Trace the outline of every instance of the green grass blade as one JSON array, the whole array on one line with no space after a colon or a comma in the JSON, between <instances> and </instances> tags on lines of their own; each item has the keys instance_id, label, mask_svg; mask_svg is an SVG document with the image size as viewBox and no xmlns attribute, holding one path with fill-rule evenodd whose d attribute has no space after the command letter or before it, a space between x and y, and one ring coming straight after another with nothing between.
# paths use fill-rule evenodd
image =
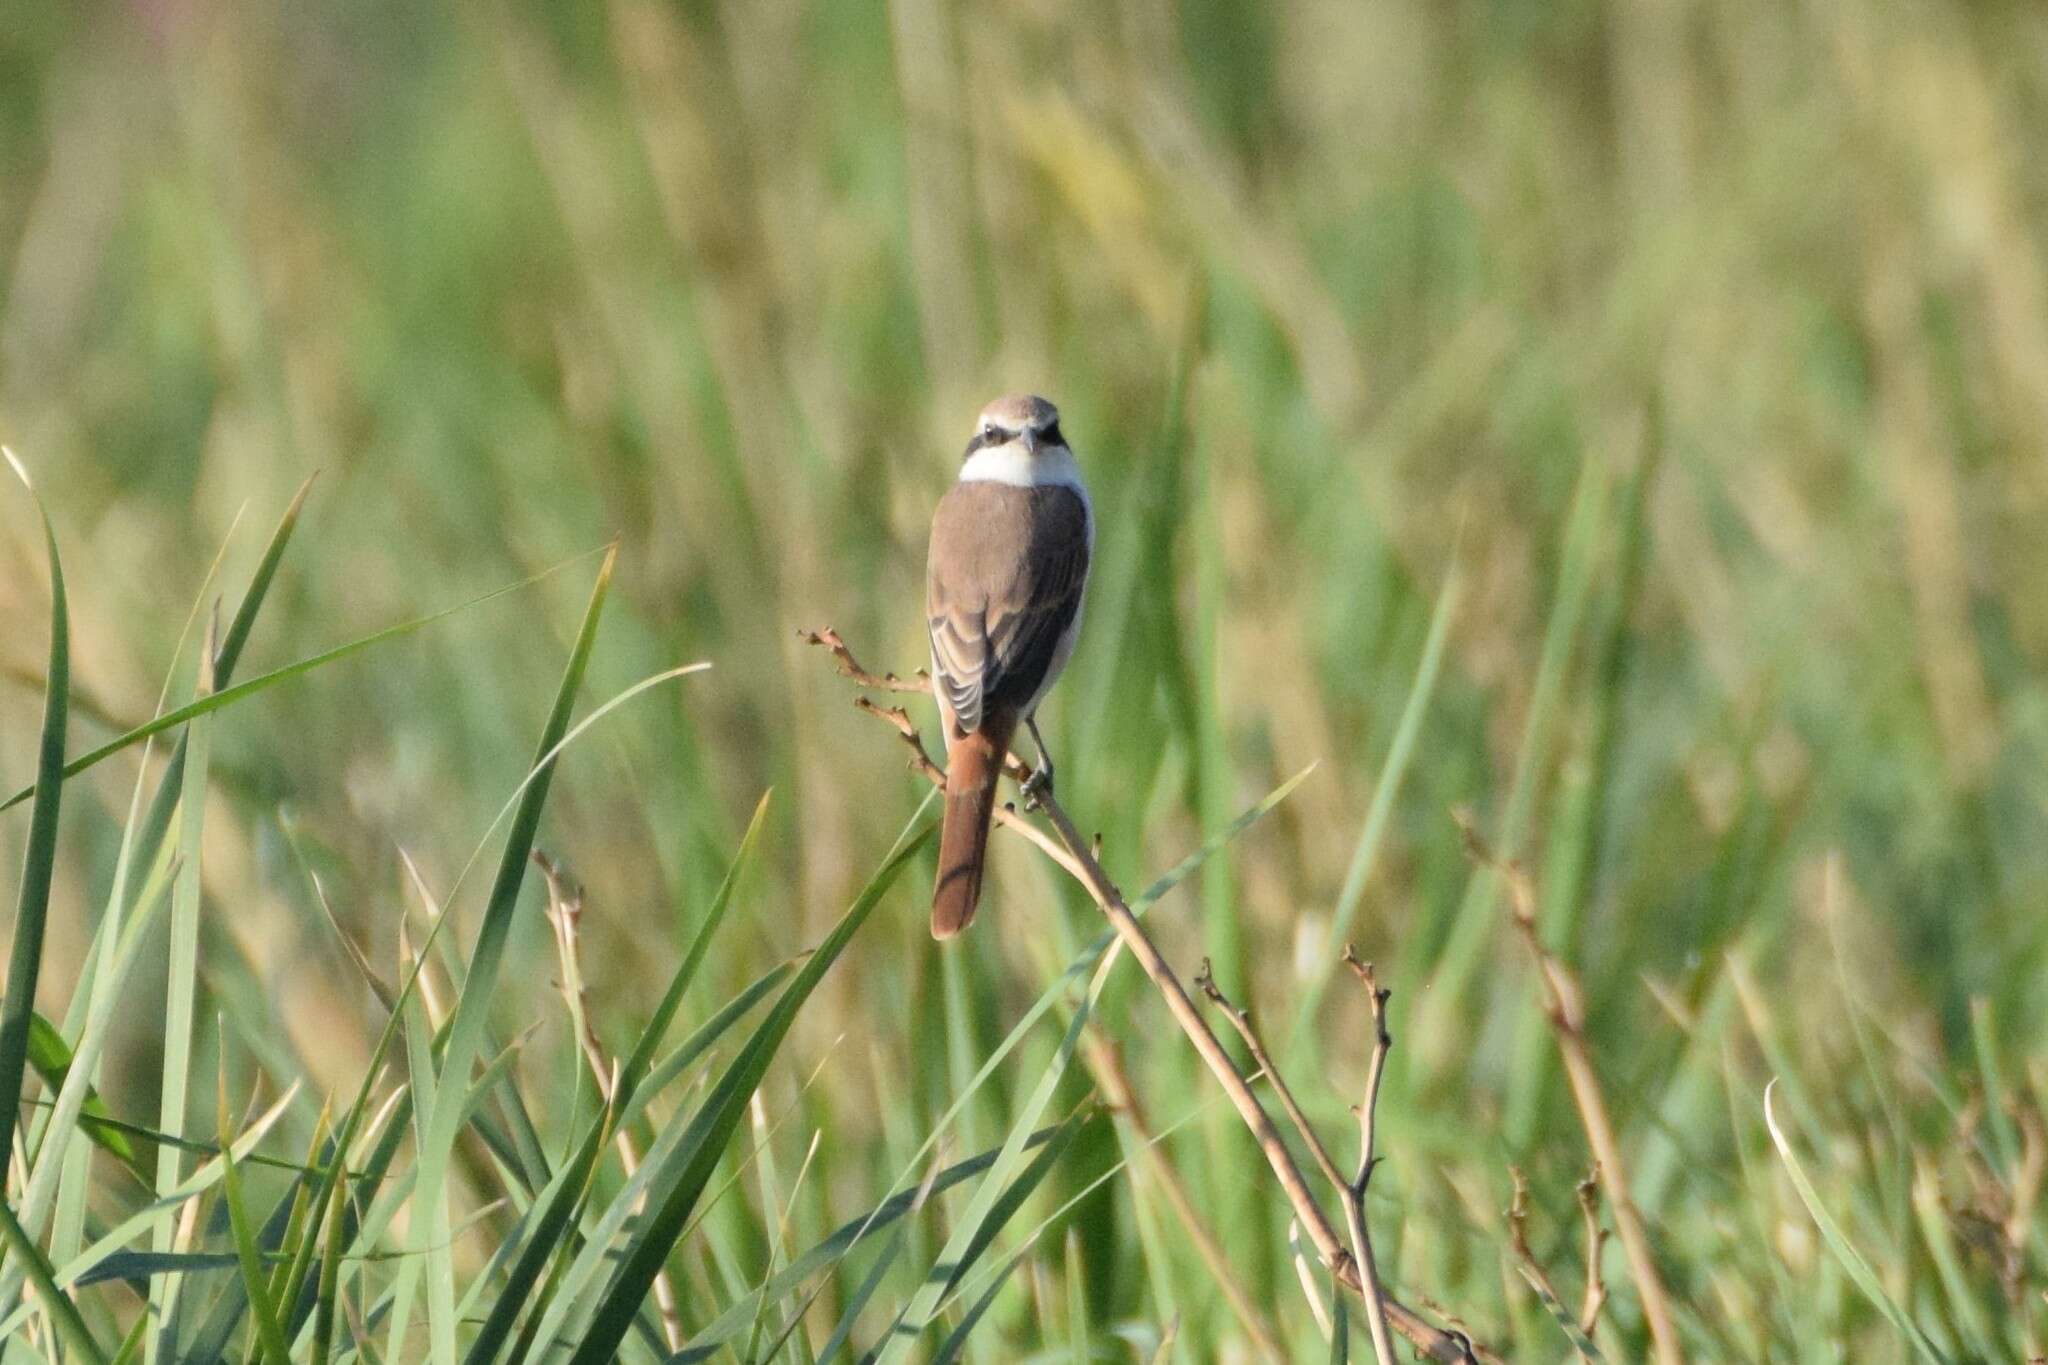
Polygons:
<instances>
[{"instance_id":1,"label":"green grass blade","mask_svg":"<svg viewBox=\"0 0 2048 1365\"><path fill-rule=\"evenodd\" d=\"M55 862L69 696L69 623L65 588L55 530L25 471L11 451L0 449L34 499L42 526L51 581L50 632L43 717L37 763L37 785L16 905L12 945L4 998L0 1000L0 1161L11 1153L27 1065L34 1005Z\"/></svg>"},{"instance_id":2,"label":"green grass blade","mask_svg":"<svg viewBox=\"0 0 2048 1365\"><path fill-rule=\"evenodd\" d=\"M831 1361L845 1348L856 1323L902 1250L905 1238L903 1228L897 1228L846 1304L832 1334L817 1357L821 1365ZM668 1365L680 1365L684 1362L708 1358L709 1352L698 1354L687 1349L671 1359Z\"/></svg>"},{"instance_id":3,"label":"green grass blade","mask_svg":"<svg viewBox=\"0 0 2048 1365\"><path fill-rule=\"evenodd\" d=\"M772 793L764 793L727 871L684 958L620 1073L613 1094L614 1116L600 1118L587 1133L566 1172L540 1200L528 1220L531 1230L516 1262L464 1359L474 1365L494 1360L550 1258L555 1255L572 1224L575 1209L587 1194L588 1184L612 1127L627 1121L626 1112L655 1063L655 1055L731 903L738 882L753 853L765 821ZM538 1316L543 1305L535 1304L532 1311ZM727 1022L743 1011L733 1010Z\"/></svg>"},{"instance_id":4,"label":"green grass blade","mask_svg":"<svg viewBox=\"0 0 2048 1365\"><path fill-rule=\"evenodd\" d=\"M1857 1287L1911 1343L1920 1356L1936 1363L1946 1359L1915 1321L1884 1288L1876 1272L1826 1208L1778 1122L1772 1103L1776 1080L1765 1087L1763 1108L1766 1125L1800 1199L1821 1232L1825 1243Z\"/></svg>"},{"instance_id":5,"label":"green grass blade","mask_svg":"<svg viewBox=\"0 0 2048 1365\"><path fill-rule=\"evenodd\" d=\"M1576 649L1608 503L1609 481L1605 463L1591 456L1584 461L1566 533L1561 566L1511 784L1492 841L1503 857L1519 857L1549 762L1552 737L1566 702L1564 687ZM1496 928L1497 874L1489 868L1475 867L1454 918L1425 1001L1425 1010L1410 1033L1429 1038L1463 1035L1448 1026Z\"/></svg>"},{"instance_id":6,"label":"green grass blade","mask_svg":"<svg viewBox=\"0 0 2048 1365\"><path fill-rule=\"evenodd\" d=\"M722 882L715 893L682 964L678 968L621 1071L618 1092L623 1102L631 1100L655 1063L655 1055L707 953L712 940L730 908L739 881L752 859L769 809L773 791L761 796Z\"/></svg>"},{"instance_id":7,"label":"green grass blade","mask_svg":"<svg viewBox=\"0 0 2048 1365\"><path fill-rule=\"evenodd\" d=\"M1085 1120L1084 1115L1069 1115L1035 1158L993 1205L988 1220L964 1249L960 1259L949 1266L934 1266L934 1277L943 1268L946 1272L945 1285L934 1300L935 1304L951 1294L991 1244L997 1234L1020 1209L1053 1168ZM1002 1287L1036 1242L1034 1235L1000 1268L934 1357L935 1362L956 1360ZM898 1320L891 1333L889 1347L881 1354L884 1361L921 1335L922 1327ZM1085 1352L1076 1351L1075 1359L1089 1359ZM1078 1295L1082 1288L1077 1284L1069 1287ZM935 1281L927 1279L927 1289Z\"/></svg>"},{"instance_id":8,"label":"green grass blade","mask_svg":"<svg viewBox=\"0 0 2048 1365\"><path fill-rule=\"evenodd\" d=\"M1582 1330L1576 1317L1557 1297L1533 1265L1525 1261L1518 1261L1517 1268L1529 1285L1548 1314L1570 1340L1577 1355L1584 1361L1598 1362L1605 1359L1591 1338ZM1343 1301L1340 1297L1339 1308L1341 1313Z\"/></svg>"},{"instance_id":9,"label":"green grass blade","mask_svg":"<svg viewBox=\"0 0 2048 1365\"><path fill-rule=\"evenodd\" d=\"M112 960L126 913L131 869L155 863L183 786L186 740L181 736L144 815L141 799L148 782L146 754L136 779L105 910L95 940L97 946L67 1014L66 1032L80 1037L88 1085L98 1076L98 1050L81 1032L95 1011L106 1009L111 999L106 963ZM274 531L213 661L217 686L226 684L249 638L313 483L310 478L299 488ZM44 1150L61 1155L64 1165L56 1192L56 1222L50 1247L58 1260L74 1254L82 1241L91 1174L88 1150L70 1142L72 1126L61 1103L52 1115ZM173 676L186 639L203 611L208 592L234 535L231 525L181 631L170 672ZM89 1092L77 1110L88 1140L108 1131L94 1120L97 1098ZM38 1226L43 1195L33 1187L21 1210L25 1227ZM167 675L156 706L161 713L170 693L172 678Z\"/></svg>"},{"instance_id":10,"label":"green grass blade","mask_svg":"<svg viewBox=\"0 0 2048 1365\"><path fill-rule=\"evenodd\" d=\"M941 1301L951 1292L1021 1202L1021 1195L1013 1195L1033 1170L1032 1186L1049 1167L1043 1149L1024 1175L1018 1175L1030 1133L1049 1104L1075 1054L1092 1007L1118 956L1113 949L1104 959L1077 1008L1059 1048L1031 1094L1019 1107L1016 1121L995 1164L975 1194L922 1284L902 1312L877 1358L885 1365L901 1356L931 1324Z\"/></svg>"},{"instance_id":11,"label":"green grass blade","mask_svg":"<svg viewBox=\"0 0 2048 1365\"><path fill-rule=\"evenodd\" d=\"M55 1322L72 1355L94 1365L106 1359L73 1303L57 1286L51 1268L4 1200L0 1202L0 1233L17 1258L26 1266L29 1281L35 1288L40 1304Z\"/></svg>"},{"instance_id":12,"label":"green grass blade","mask_svg":"<svg viewBox=\"0 0 2048 1365\"><path fill-rule=\"evenodd\" d=\"M1332 913L1330 928L1314 974L1305 982L1291 1037L1296 1043L1309 1036L1309 1026L1351 934L1356 914L1377 863L1379 849L1413 756L1416 741L1436 684L1461 585L1461 575L1455 564L1439 590L1417 669Z\"/></svg>"},{"instance_id":13,"label":"green grass blade","mask_svg":"<svg viewBox=\"0 0 2048 1365\"><path fill-rule=\"evenodd\" d=\"M959 1360L973 1331L979 1325L1018 1266L1022 1264L1030 1249L1026 1248L1009 1257L983 1293L971 1304L959 1323L947 1337L933 1357L933 1365L950 1365ZM1073 1351L1070 1356L1077 1361L1087 1361L1092 1357L1080 1351Z\"/></svg>"},{"instance_id":14,"label":"green grass blade","mask_svg":"<svg viewBox=\"0 0 2048 1365\"><path fill-rule=\"evenodd\" d=\"M198 956L202 894L201 847L210 759L210 722L200 717L187 729L187 757L179 802L179 869L172 886L163 1029L163 1048L158 1127L167 1134L185 1131L194 1012L199 973ZM150 1304L155 1321L161 1325L145 1356L155 1361L171 1343L164 1337L173 1327L171 1312L180 1281L174 1276L152 1283ZM180 1182L182 1154L173 1146L158 1146L155 1184L160 1200ZM170 1250L175 1222L167 1210L152 1230L152 1249L159 1252ZM212 690L211 657L203 658L196 691L202 696Z\"/></svg>"},{"instance_id":15,"label":"green grass blade","mask_svg":"<svg viewBox=\"0 0 2048 1365\"><path fill-rule=\"evenodd\" d=\"M85 1035L94 1012L104 1008L109 997L108 968L117 953L128 905L128 890L135 867L152 865L161 846L161 828L138 855L138 835L143 827L143 798L150 785L147 742L134 782L115 863L114 875L80 978L66 1011L62 1034L86 1045ZM51 1259L59 1263L75 1255L82 1246L92 1179L91 1132L84 1143L73 1140L78 1128L60 1105L53 1108L39 1155L58 1152L54 1220L48 1245ZM154 709L161 711L168 703L185 647L202 616L241 519L238 511L207 570L179 632ZM159 782L150 808L152 817L161 806L165 825L181 784L183 745L182 736L170 768ZM95 1049L82 1078L89 1086L97 1082L99 1068ZM22 1212L25 1227L35 1232L39 1221L25 1201ZM90 1095L77 1107L84 1115L93 1102Z\"/></svg>"},{"instance_id":16,"label":"green grass blade","mask_svg":"<svg viewBox=\"0 0 2048 1365\"><path fill-rule=\"evenodd\" d=\"M127 1365L140 1358L143 1344L146 1338L148 1323L146 1317L138 1316L112 1360L112 1365Z\"/></svg>"},{"instance_id":17,"label":"green grass blade","mask_svg":"<svg viewBox=\"0 0 2048 1365\"><path fill-rule=\"evenodd\" d=\"M52 1076L54 1099L42 1149L19 1205L19 1217L32 1235L40 1231L54 1200L56 1221L50 1243L52 1260L61 1265L77 1254L84 1238L86 1197L93 1183L89 1146L69 1141L80 1126L107 1139L140 1137L157 1146L169 1139L158 1131L120 1120L96 1098L91 1081L120 1011L126 990L178 872L178 860L170 848L161 846L155 863L139 890L115 941L111 916L102 918L102 928L111 935L103 950L108 959L96 968L83 1028L60 1083ZM0 1291L0 1303L13 1303L17 1285L11 1274ZM136 1176L149 1188L153 1177L139 1168Z\"/></svg>"},{"instance_id":18,"label":"green grass blade","mask_svg":"<svg viewBox=\"0 0 2048 1365\"><path fill-rule=\"evenodd\" d=\"M266 546L243 597L216 651L213 665L217 681L224 686L228 682L246 645L318 473L307 477L294 494Z\"/></svg>"},{"instance_id":19,"label":"green grass blade","mask_svg":"<svg viewBox=\"0 0 2048 1365\"><path fill-rule=\"evenodd\" d=\"M685 1125L672 1125L644 1155L640 1171L624 1184L568 1267L554 1270L510 1358L523 1360L535 1340L552 1341L566 1319L570 1305L603 1266L610 1243L624 1225L668 1155L686 1136ZM653 1067L630 1101L621 1106L612 1128L632 1122L641 1109L793 970L792 963L783 963L765 973L706 1022L669 1057ZM524 1255L546 1256L546 1245L574 1235L569 1233L538 1231L530 1236ZM575 1160L566 1164L557 1179L567 1181L570 1172L594 1164L595 1154L581 1150ZM574 1200L547 1216L555 1220L576 1218L579 1204ZM586 1146L602 1143L610 1134L595 1125L584 1139ZM543 1206L567 1197L549 1189L536 1203ZM486 1359L473 1345L470 1357L479 1361ZM577 1201L587 1196L587 1190L572 1191Z\"/></svg>"},{"instance_id":20,"label":"green grass blade","mask_svg":"<svg viewBox=\"0 0 2048 1365\"><path fill-rule=\"evenodd\" d=\"M1070 1223L1066 1230L1065 1247L1066 1292L1068 1303L1068 1349L1078 1361L1091 1361L1094 1355L1088 1307L1087 1278L1076 1228Z\"/></svg>"},{"instance_id":21,"label":"green grass blade","mask_svg":"<svg viewBox=\"0 0 2048 1365\"><path fill-rule=\"evenodd\" d=\"M427 934L394 997L388 1003L385 1024L370 1057L361 1086L340 1127L338 1141L342 1151L352 1144L371 1097L371 1087L388 1052L401 1035L407 1002L413 998L419 976L448 918L437 910ZM631 687L600 706L546 751L541 762L529 767L504 809L511 812L520 795L530 789L536 777L576 739L589 731L594 722L626 700L658 682L698 670L705 665L693 665L660 673ZM307 1273L317 1248L309 1241L299 1247L289 1280L299 1283ZM335 1167L323 1173L315 1201L325 1202L337 1176ZM480 1079L463 1111L464 1118L474 1115L481 1092L488 1088L489 1078ZM767 974L771 984L784 969L778 967ZM439 1042L445 1041L448 1025L444 1024ZM701 1042L708 1047L715 1030ZM492 828L505 817L502 811ZM769 986L757 984L763 994ZM377 990L381 1001L385 992Z\"/></svg>"},{"instance_id":22,"label":"green grass blade","mask_svg":"<svg viewBox=\"0 0 2048 1365\"><path fill-rule=\"evenodd\" d=\"M1990 1001L1978 996L1970 1001L1969 1011L1971 1040L1983 1090L1985 1111L1998 1159L2005 1169L2016 1169L2020 1160L2020 1146L2012 1116L2010 1102Z\"/></svg>"},{"instance_id":23,"label":"green grass blade","mask_svg":"<svg viewBox=\"0 0 2048 1365\"><path fill-rule=\"evenodd\" d=\"M967 1340L995 1302L995 1298L1047 1229L1074 1204L1071 1200L1048 1219L1032 1229L1015 1251L989 1277L989 1284L942 1343L933 1361L955 1361L967 1345ZM1015 1184L1005 1191L997 1208L1000 1222L1008 1222L1050 1172L1061 1154L1050 1141ZM1083 1113L1069 1113L1054 1138L1062 1149L1087 1120ZM946 1297L961 1285L974 1265L961 1265L950 1276ZM900 1342L910 1335L899 1319L891 1332L891 1342ZM986 1249L989 1240L981 1240L973 1250L976 1258ZM1120 1169L1118 1164L1099 1182ZM1074 1359L1088 1359L1077 1352ZM991 1228L988 1238L992 1238L996 1228ZM869 1352L868 1360L878 1354Z\"/></svg>"},{"instance_id":24,"label":"green grass blade","mask_svg":"<svg viewBox=\"0 0 2048 1365\"><path fill-rule=\"evenodd\" d=\"M769 1279L766 1284L742 1297L696 1334L671 1360L670 1365L683 1365L711 1358L721 1347L744 1331L763 1303L772 1303L844 1260L869 1239L880 1234L920 1206L920 1197L927 1199L990 1169L1003 1149L995 1147L937 1172L926 1187L896 1193L868 1212L841 1224L835 1231ZM1051 1138L1059 1129L1050 1126L1031 1135L1029 1145L1035 1148ZM829 1358L829 1352L820 1355L820 1361Z\"/></svg>"},{"instance_id":25,"label":"green grass blade","mask_svg":"<svg viewBox=\"0 0 2048 1365\"><path fill-rule=\"evenodd\" d=\"M606 552L537 751L536 772L521 794L448 1029L438 1091L429 1110L422 1101L423 1120L414 1204L422 1212L414 1238L424 1240L430 1286L452 1310L452 1294L447 1294L447 1228L444 1181L488 1011L495 995L507 937L553 773L552 754L568 729L575 700L591 654L616 559L616 545ZM412 1282L421 1266L408 1260L399 1271L387 1356L404 1360ZM433 1356L438 1365L447 1365L454 1360L454 1324L435 1313L430 1322Z\"/></svg>"},{"instance_id":26,"label":"green grass blade","mask_svg":"<svg viewBox=\"0 0 2048 1365\"><path fill-rule=\"evenodd\" d=\"M231 686L225 686L182 707L168 711L82 755L63 766L62 775L66 780L142 741L286 682L384 643L407 636L482 603L535 584L589 557L589 551L522 579L420 617L405 621ZM37 786L20 788L0 804L0 811L8 810L36 795Z\"/></svg>"},{"instance_id":27,"label":"green grass blade","mask_svg":"<svg viewBox=\"0 0 2048 1365\"><path fill-rule=\"evenodd\" d=\"M127 1132L114 1124L112 1114L95 1088L87 1082L77 1127L96 1145L120 1162L139 1178L146 1180L139 1153ZM31 1014L28 1057L50 1094L60 1094L74 1062L73 1055L56 1026L38 1014ZM63 1137L53 1129L50 1137L53 1142Z\"/></svg>"},{"instance_id":28,"label":"green grass blade","mask_svg":"<svg viewBox=\"0 0 2048 1365\"><path fill-rule=\"evenodd\" d=\"M314 1328L309 1357L311 1365L328 1365L334 1337L340 1271L347 1228L345 1187L338 1182L331 1187L327 1199L323 1244L314 1317Z\"/></svg>"},{"instance_id":29,"label":"green grass blade","mask_svg":"<svg viewBox=\"0 0 2048 1365\"><path fill-rule=\"evenodd\" d=\"M165 1199L139 1210L109 1228L102 1237L73 1260L55 1269L56 1283L77 1286L92 1269L125 1249L153 1224L161 1214L213 1188L220 1178L222 1167L218 1154L203 1164ZM295 1099L299 1089L296 1082L275 1104L246 1129L232 1147L236 1160L246 1162L253 1148L271 1130ZM13 1308L0 1323L0 1341L5 1341L18 1331L31 1310L24 1304Z\"/></svg>"},{"instance_id":30,"label":"green grass blade","mask_svg":"<svg viewBox=\"0 0 2048 1365\"><path fill-rule=\"evenodd\" d=\"M932 1127L929 1134L905 1164L894 1185L898 1188L921 1165L972 1097L993 1076L1004 1059L1022 1042L1043 1015L1062 999L1069 986L1092 973L1117 937L1107 930L1082 950L1039 996ZM1313 763L1271 791L1129 901L1133 915L1140 917L1202 867L1206 860L1284 802L1315 770ZM708 1328L699 1341L710 1337Z\"/></svg>"},{"instance_id":31,"label":"green grass blade","mask_svg":"<svg viewBox=\"0 0 2048 1365\"><path fill-rule=\"evenodd\" d=\"M1065 993L1070 984L1085 979L1095 968L1116 938L1107 930L1081 951L1038 997L936 1122L922 1144L912 1154L894 1182L898 1190L927 1157L976 1092L996 1073L1000 1065ZM1211 855L1270 813L1313 773L1313 764L1278 786L1129 901L1133 914L1140 917L1201 867ZM692 1347L728 1340L737 1329L735 1315L729 1312L693 1339ZM792 1272L807 1262L803 1260L770 1283L771 1293L786 1293L795 1286ZM871 1217L892 1205L886 1200ZM908 1193L895 1196L896 1201L908 1200Z\"/></svg>"},{"instance_id":32,"label":"green grass blade","mask_svg":"<svg viewBox=\"0 0 2048 1365\"><path fill-rule=\"evenodd\" d=\"M636 1119L652 1098L664 1091L741 1017L748 1013L795 969L796 961L780 963L764 972L690 1035L671 1053L649 1068L647 1075L621 1107L618 1122L621 1126Z\"/></svg>"},{"instance_id":33,"label":"green grass blade","mask_svg":"<svg viewBox=\"0 0 2048 1365\"><path fill-rule=\"evenodd\" d=\"M747 1102L810 993L936 826L921 813L930 805L921 806L917 832L903 840L784 991L769 1016L727 1070L691 1122L667 1172L655 1183L663 1195L621 1251L619 1268L604 1293L589 1332L571 1358L572 1365L600 1365L611 1360L741 1118Z\"/></svg>"},{"instance_id":34,"label":"green grass blade","mask_svg":"<svg viewBox=\"0 0 2048 1365\"><path fill-rule=\"evenodd\" d=\"M232 1127L229 1116L225 1065L226 1033L224 1025L221 1031L221 1063L217 1091L218 1134L221 1145L222 1186L245 1293L256 1328L262 1357L274 1365L289 1365L289 1350L270 1291L267 1272L257 1245L255 1229L248 1211L238 1167L232 1155Z\"/></svg>"}]
</instances>

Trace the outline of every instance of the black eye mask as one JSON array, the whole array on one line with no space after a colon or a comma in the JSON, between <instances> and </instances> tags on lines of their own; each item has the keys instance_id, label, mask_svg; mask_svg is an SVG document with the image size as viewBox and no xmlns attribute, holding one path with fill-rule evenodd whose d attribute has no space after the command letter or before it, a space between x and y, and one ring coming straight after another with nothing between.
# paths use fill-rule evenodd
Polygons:
<instances>
[{"instance_id":1,"label":"black eye mask","mask_svg":"<svg viewBox=\"0 0 2048 1365\"><path fill-rule=\"evenodd\" d=\"M1003 444L1013 438L1013 434L1005 432L998 428L986 428L977 432L969 441L963 455L963 461L982 449Z\"/></svg>"}]
</instances>

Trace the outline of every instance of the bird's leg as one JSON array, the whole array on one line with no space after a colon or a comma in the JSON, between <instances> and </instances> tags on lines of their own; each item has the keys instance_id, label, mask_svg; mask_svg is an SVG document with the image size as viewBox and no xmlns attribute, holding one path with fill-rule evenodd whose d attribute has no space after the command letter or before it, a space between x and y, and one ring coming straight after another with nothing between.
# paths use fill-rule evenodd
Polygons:
<instances>
[{"instance_id":1,"label":"bird's leg","mask_svg":"<svg viewBox=\"0 0 2048 1365\"><path fill-rule=\"evenodd\" d=\"M1022 790L1026 798L1026 808L1031 809L1037 805L1040 794L1050 794L1053 788L1054 767L1035 721L1035 716L1029 716L1025 722L1036 748L1037 761L1029 778L1024 782Z\"/></svg>"}]
</instances>

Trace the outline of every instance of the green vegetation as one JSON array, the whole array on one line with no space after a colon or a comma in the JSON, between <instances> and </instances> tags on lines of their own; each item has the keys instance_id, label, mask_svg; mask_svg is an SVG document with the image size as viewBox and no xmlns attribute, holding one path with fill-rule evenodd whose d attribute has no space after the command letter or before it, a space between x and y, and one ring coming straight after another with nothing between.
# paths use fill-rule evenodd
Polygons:
<instances>
[{"instance_id":1,"label":"green vegetation","mask_svg":"<svg viewBox=\"0 0 2048 1365\"><path fill-rule=\"evenodd\" d=\"M1600 1252L1608 1303L1584 1334L1586 1124L1509 902L1515 871L1474 862L1451 812L1528 870L1539 937L1578 978L1584 1041L1688 1360L2009 1361L2048 1352L2048 533L2048 12L2023 4L1128 2L195 5L0 5L0 434L35 482L0 481L0 873L13 905L0 1029L0 1128L11 1156L0 1236L0 1361L1364 1360L1364 1313L1298 1277L1287 1207L1231 1109L1081 891L1024 841L999 834L983 915L943 952L927 938L928 792L798 628L831 625L876 669L917 666L925 521L984 398L1025 386L1055 397L1097 495L1100 549L1081 649L1047 712L1061 795L1186 980L1207 955L1347 1168L1372 1034L1345 942L1393 989L1368 1212L1382 1277L1401 1300L1511 1359L1651 1358L1643 1293L1618 1236Z\"/></svg>"}]
</instances>

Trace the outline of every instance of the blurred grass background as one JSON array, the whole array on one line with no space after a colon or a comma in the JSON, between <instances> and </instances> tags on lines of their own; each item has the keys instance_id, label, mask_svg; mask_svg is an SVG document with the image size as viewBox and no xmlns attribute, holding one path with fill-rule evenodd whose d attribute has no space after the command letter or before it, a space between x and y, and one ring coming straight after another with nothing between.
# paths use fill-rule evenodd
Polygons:
<instances>
[{"instance_id":1,"label":"blurred grass background","mask_svg":"<svg viewBox=\"0 0 2048 1365\"><path fill-rule=\"evenodd\" d=\"M1064 801L1135 889L1310 762L1307 785L1152 916L1177 963L1207 954L1276 1040L1311 1111L1344 1133L1368 1037L1329 947L1352 936L1396 992L1374 1216L1388 1278L1517 1358L1568 1349L1515 1270L1503 1217L1512 1163L1531 1174L1536 1250L1576 1284L1573 1186L1588 1158L1521 952L1447 816L1456 804L1539 875L1547 935L1585 977L1590 1035L1691 1349L1706 1359L1907 1359L1908 1343L1831 1258L1763 1130L1763 1082L1783 1074L1816 1185L1886 1287L1955 1359L2043 1349L2040 1089L2048 1082L2048 532L2048 161L2048 12L2029 4L1321 0L828 4L30 4L0 3L0 433L31 465L64 539L75 637L75 749L147 719L215 548L238 584L300 480L321 477L249 657L268 668L622 540L618 584L589 684L599 698L674 662L716 665L623 710L564 765L540 840L587 888L584 967L599 1032L630 1038L659 992L764 788L777 791L760 857L693 999L700 1013L826 931L920 799L895 746L793 631L833 623L875 668L919 665L923 534L980 402L1015 387L1052 395L1095 489L1102 531L1087 633L1049 712ZM201 996L273 1082L352 1092L380 1025L282 832L293 830L348 932L388 971L410 898L400 848L444 891L525 769L588 579L581 567L224 713L207 818ZM826 1134L793 1219L800 1244L870 1205L985 1055L1097 926L1092 907L1004 838L977 929L943 954L927 940L919 871L827 978L767 1086L785 1178ZM1247 1359L1247 1337L1145 1177L1094 1189L1037 1250L971 1348L999 1361L1177 1317L1179 1359ZM1135 973L1102 1006L1150 1119L1181 1174L1290 1358L1322 1350L1285 1253L1285 1209ZM0 499L0 768L11 791L32 773L48 592L32 510ZM69 786L42 1008L61 1015L109 881L133 757ZM538 909L516 925L501 1033L546 1020L518 1061L535 1094L575 1069ZM154 1115L160 1043L146 999L110 1054L103 1089L117 1114ZM697 1266L700 1319L767 1254L751 1182L713 1213L738 1268ZM1029 1068L977 1093L953 1140L962 1154L1001 1140ZM1062 1160L1062 1199L1120 1158L1118 1129L1098 1124ZM1615 1251L1608 1349L1643 1351L1635 1297ZM1419 693L1413 752L1390 769L1398 720ZM1449 593L1441 667L1424 666L1432 613ZM315 1101L281 1140L304 1150Z\"/></svg>"}]
</instances>

